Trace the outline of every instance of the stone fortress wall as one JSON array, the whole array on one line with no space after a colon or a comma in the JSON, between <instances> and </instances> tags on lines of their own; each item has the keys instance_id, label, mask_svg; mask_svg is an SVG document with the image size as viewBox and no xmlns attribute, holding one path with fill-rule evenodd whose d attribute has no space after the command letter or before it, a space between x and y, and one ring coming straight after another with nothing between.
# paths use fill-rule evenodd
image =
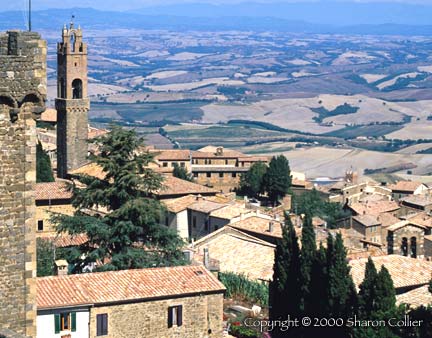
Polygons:
<instances>
[{"instance_id":1,"label":"stone fortress wall","mask_svg":"<svg viewBox=\"0 0 432 338\"><path fill-rule=\"evenodd\" d=\"M44 109L46 98L47 83L46 76L46 60L47 46L38 33L11 31L6 33L0 33L0 330L8 331L7 336L12 332L25 337L36 337L36 255L34 186L36 178L36 131L35 120Z\"/></svg>"}]
</instances>

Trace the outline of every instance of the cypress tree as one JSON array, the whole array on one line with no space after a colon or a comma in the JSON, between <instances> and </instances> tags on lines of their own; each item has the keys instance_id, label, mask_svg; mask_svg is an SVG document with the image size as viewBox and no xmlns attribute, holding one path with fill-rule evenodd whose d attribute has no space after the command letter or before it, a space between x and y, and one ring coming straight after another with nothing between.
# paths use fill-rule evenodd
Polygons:
<instances>
[{"instance_id":1,"label":"cypress tree","mask_svg":"<svg viewBox=\"0 0 432 338\"><path fill-rule=\"evenodd\" d=\"M37 183L48 182L55 182L52 170L51 163L50 159L48 155L43 149L41 142L38 142L36 146L36 179Z\"/></svg>"},{"instance_id":2,"label":"cypress tree","mask_svg":"<svg viewBox=\"0 0 432 338\"><path fill-rule=\"evenodd\" d=\"M308 305L309 311L312 316L320 318L328 314L327 286L328 285L327 268L327 263L326 250L321 242L313 261L311 272L311 283L310 290L311 288L310 296L308 301ZM332 241L332 237L330 235L328 240Z\"/></svg>"},{"instance_id":3,"label":"cypress tree","mask_svg":"<svg viewBox=\"0 0 432 338\"><path fill-rule=\"evenodd\" d=\"M388 271L385 266L382 266L380 272L378 273L377 280L375 288L375 298L374 311L378 313L384 313L391 314L396 312L396 296L393 282L391 277Z\"/></svg>"},{"instance_id":4,"label":"cypress tree","mask_svg":"<svg viewBox=\"0 0 432 338\"><path fill-rule=\"evenodd\" d=\"M273 279L269 287L270 320L285 320L288 315L297 319L299 315L300 293L300 251L297 236L293 225L288 215L285 215L285 225L282 230L282 239L278 242L275 254L275 258ZM280 332L277 327L271 335L275 337L287 337L287 332ZM294 331L290 330L290 334Z\"/></svg>"},{"instance_id":5,"label":"cypress tree","mask_svg":"<svg viewBox=\"0 0 432 338\"><path fill-rule=\"evenodd\" d=\"M365 269L365 277L359 288L359 307L360 315L366 318L372 314L374 310L374 302L376 294L375 286L376 286L378 275L377 271L371 257L369 257Z\"/></svg>"},{"instance_id":6,"label":"cypress tree","mask_svg":"<svg viewBox=\"0 0 432 338\"><path fill-rule=\"evenodd\" d=\"M310 298L311 288L311 274L312 266L314 262L316 254L316 240L315 233L312 222L312 218L310 214L306 214L303 223L302 231L301 248L300 262L301 262L301 297L300 310L307 313L309 310L307 304Z\"/></svg>"}]
</instances>

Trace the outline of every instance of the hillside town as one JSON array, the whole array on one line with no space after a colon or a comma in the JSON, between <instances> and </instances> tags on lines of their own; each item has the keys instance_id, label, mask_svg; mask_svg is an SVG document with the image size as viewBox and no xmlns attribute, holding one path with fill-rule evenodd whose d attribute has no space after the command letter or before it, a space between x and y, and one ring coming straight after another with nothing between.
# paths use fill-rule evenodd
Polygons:
<instances>
[{"instance_id":1,"label":"hillside town","mask_svg":"<svg viewBox=\"0 0 432 338\"><path fill-rule=\"evenodd\" d=\"M372 180L347 167L345 178L329 184L314 183L304 173L295 171L283 155L272 157L249 155L214 143L198 149L160 149L140 139L132 128L99 129L89 124L87 60L88 52L83 30L72 23L62 29L57 48L57 96L54 107L46 108L46 43L37 33L12 31L0 34L0 153L0 337L69 338L99 337L270 337L289 337L280 332L273 335L268 325L247 326L253 321L264 323L284 313L275 300L279 297L295 302L283 292L275 297L275 283L282 280L280 266L294 261L296 251L303 263L308 247L330 259L339 255L346 274L332 278L349 278L356 293L365 299L366 280L371 265L388 273L397 305L404 304L412 310L432 303L432 295L429 286L432 276L432 185L403 179L392 183ZM312 276L309 292L313 294L313 282L319 280ZM296 333L297 337L310 337L304 333ZM286 280L296 274L291 269ZM349 337L338 332L334 337ZM285 244L291 248L282 254ZM248 293L247 287L258 291Z\"/></svg>"}]
</instances>

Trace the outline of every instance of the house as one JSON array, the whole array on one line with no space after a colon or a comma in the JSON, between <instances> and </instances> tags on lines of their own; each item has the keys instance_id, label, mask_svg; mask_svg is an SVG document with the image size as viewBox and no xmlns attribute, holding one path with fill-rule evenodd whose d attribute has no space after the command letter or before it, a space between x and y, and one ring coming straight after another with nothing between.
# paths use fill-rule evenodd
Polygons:
<instances>
[{"instance_id":1,"label":"house","mask_svg":"<svg viewBox=\"0 0 432 338\"><path fill-rule=\"evenodd\" d=\"M432 294L429 290L428 284L423 286L419 287L409 291L396 296L396 305L404 304L408 305L412 308L416 308L422 306L426 307L432 304Z\"/></svg>"},{"instance_id":2,"label":"house","mask_svg":"<svg viewBox=\"0 0 432 338\"><path fill-rule=\"evenodd\" d=\"M400 207L397 202L393 201L385 200L379 200L372 202L367 201L365 202L359 202L346 206L346 210L348 210L353 216L364 215L369 215L378 216L383 213L389 213L396 217L399 215Z\"/></svg>"},{"instance_id":3,"label":"house","mask_svg":"<svg viewBox=\"0 0 432 338\"><path fill-rule=\"evenodd\" d=\"M359 215L352 217L352 229L356 230L359 233L363 235L363 239L367 241L377 243L381 243L381 233L382 225L376 216L365 214L367 215Z\"/></svg>"},{"instance_id":4,"label":"house","mask_svg":"<svg viewBox=\"0 0 432 338\"><path fill-rule=\"evenodd\" d=\"M398 181L397 183L389 185L388 188L391 189L392 194L392 198L397 201L402 198L411 195L423 195L429 193L429 189L428 186L420 182L408 181Z\"/></svg>"},{"instance_id":5,"label":"house","mask_svg":"<svg viewBox=\"0 0 432 338\"><path fill-rule=\"evenodd\" d=\"M432 196L428 195L410 195L399 199L402 208L405 214L408 214L414 212L422 212L431 213L432 211Z\"/></svg>"},{"instance_id":6,"label":"house","mask_svg":"<svg viewBox=\"0 0 432 338\"><path fill-rule=\"evenodd\" d=\"M155 331L158 337L177 337L181 338L200 337L222 337L223 303L224 287L205 267L195 266L141 269L37 278L37 338L59 338L63 337L78 338L90 338L102 336L113 337L155 337Z\"/></svg>"},{"instance_id":7,"label":"house","mask_svg":"<svg viewBox=\"0 0 432 338\"><path fill-rule=\"evenodd\" d=\"M387 227L387 238L388 254L398 254L403 256L407 256L415 258L424 258L424 246L425 238L424 240L425 232L426 228L423 226L410 221L401 221L391 226Z\"/></svg>"},{"instance_id":8,"label":"house","mask_svg":"<svg viewBox=\"0 0 432 338\"><path fill-rule=\"evenodd\" d=\"M391 255L371 257L378 271L380 270L381 266L385 266L391 275L397 295L401 294L414 289L428 284L431 278L432 262L412 258L394 254ZM351 273L355 285L358 289L364 278L366 264L368 260L366 257L349 261L349 264L351 268Z\"/></svg>"},{"instance_id":9,"label":"house","mask_svg":"<svg viewBox=\"0 0 432 338\"><path fill-rule=\"evenodd\" d=\"M273 270L275 245L239 230L229 226L225 226L220 229L200 239L189 246L191 250L195 251L194 255L202 256L206 248L210 258L218 261L220 272L230 272L238 274L242 274L253 280L270 281L273 275Z\"/></svg>"},{"instance_id":10,"label":"house","mask_svg":"<svg viewBox=\"0 0 432 338\"><path fill-rule=\"evenodd\" d=\"M168 150L160 150L153 149L155 150L150 151L156 153L155 160L162 168L171 168L172 171L175 165L185 168L189 172L191 172L191 151L189 150L178 149Z\"/></svg>"},{"instance_id":11,"label":"house","mask_svg":"<svg viewBox=\"0 0 432 338\"><path fill-rule=\"evenodd\" d=\"M44 183L37 183L35 187L36 220L36 229L38 237L41 233L48 233L55 234L56 230L54 225L50 221L52 215L58 213L72 216L75 210L71 203L72 193L68 187L68 181L62 180L58 180L54 182Z\"/></svg>"},{"instance_id":12,"label":"house","mask_svg":"<svg viewBox=\"0 0 432 338\"><path fill-rule=\"evenodd\" d=\"M278 239L282 238L282 231L283 223L279 220L273 218L267 215L261 214L256 214L254 216L242 219L236 222L231 223L230 226L234 228L258 238L265 241L269 243L276 244Z\"/></svg>"}]
</instances>

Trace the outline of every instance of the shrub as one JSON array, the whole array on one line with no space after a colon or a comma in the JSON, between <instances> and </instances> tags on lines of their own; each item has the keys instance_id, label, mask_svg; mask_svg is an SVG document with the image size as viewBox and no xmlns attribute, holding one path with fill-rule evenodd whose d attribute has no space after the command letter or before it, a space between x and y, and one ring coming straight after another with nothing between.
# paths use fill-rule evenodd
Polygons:
<instances>
[{"instance_id":1,"label":"shrub","mask_svg":"<svg viewBox=\"0 0 432 338\"><path fill-rule=\"evenodd\" d=\"M250 280L245 276L227 272L229 273L219 273L219 279L226 288L227 289L226 293L227 297L240 297L252 302L256 302L267 307L268 303L268 286L260 282Z\"/></svg>"}]
</instances>

